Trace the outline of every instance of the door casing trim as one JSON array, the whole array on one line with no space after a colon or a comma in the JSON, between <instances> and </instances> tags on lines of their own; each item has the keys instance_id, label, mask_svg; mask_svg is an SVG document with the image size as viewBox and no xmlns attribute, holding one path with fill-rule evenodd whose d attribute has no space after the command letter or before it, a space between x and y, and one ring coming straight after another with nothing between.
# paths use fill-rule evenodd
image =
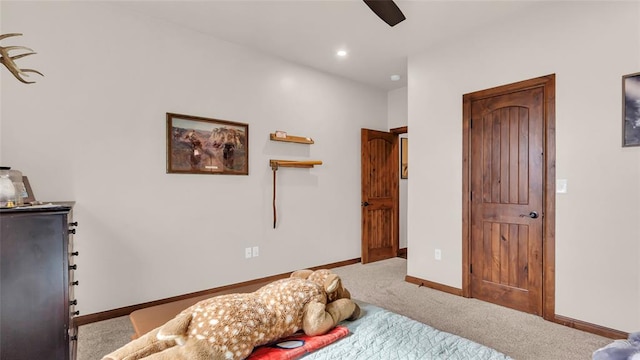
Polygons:
<instances>
[{"instance_id":1,"label":"door casing trim","mask_svg":"<svg viewBox=\"0 0 640 360\"><path fill-rule=\"evenodd\" d=\"M463 116L462 201L462 296L471 297L470 263L471 259L471 212L470 195L471 157L470 153L471 147L470 143L471 105L472 101L542 86L544 93L544 130L543 147L544 151L543 162L543 240L543 280L542 284L543 300L543 318L550 321L555 321L555 179L556 152L555 131L555 73L545 76L496 87L463 95Z\"/></svg>"},{"instance_id":2,"label":"door casing trim","mask_svg":"<svg viewBox=\"0 0 640 360\"><path fill-rule=\"evenodd\" d=\"M396 206L397 221L395 221L395 238L394 240L398 246L397 257L407 257L407 248L408 246L402 249L399 247L400 223L400 188L400 183L398 183L398 190L396 196L397 198L395 202ZM388 131L396 135L396 146L399 146L399 141L400 135L408 134L408 126L404 126L400 127L392 128Z\"/></svg>"}]
</instances>

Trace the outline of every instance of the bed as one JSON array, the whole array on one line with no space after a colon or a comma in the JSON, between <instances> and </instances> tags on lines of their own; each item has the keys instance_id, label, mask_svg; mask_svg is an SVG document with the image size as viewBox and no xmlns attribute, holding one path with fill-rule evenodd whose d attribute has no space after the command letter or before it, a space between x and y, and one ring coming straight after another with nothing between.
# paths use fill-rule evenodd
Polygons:
<instances>
[{"instance_id":1,"label":"bed","mask_svg":"<svg viewBox=\"0 0 640 360\"><path fill-rule=\"evenodd\" d=\"M354 321L346 321L340 324L349 330L348 335L326 346L305 355L301 360L372 360L376 359L395 360L429 359L474 360L506 360L511 358L493 349L456 335L441 331L427 325L368 303L356 301L361 306L362 316ZM135 328L138 336L158 325L153 323L144 324L148 329L140 325L140 320L152 318L161 324L175 315L186 303L162 305L132 313L131 317ZM168 317L165 321L157 317Z\"/></svg>"},{"instance_id":2,"label":"bed","mask_svg":"<svg viewBox=\"0 0 640 360\"><path fill-rule=\"evenodd\" d=\"M364 316L353 322L346 321L341 324L349 329L349 335L329 345L304 356L303 360L336 360L341 359L360 360L383 359L387 360L434 359L507 360L511 358L495 350L459 336L444 332L409 318L367 303L359 302Z\"/></svg>"}]
</instances>

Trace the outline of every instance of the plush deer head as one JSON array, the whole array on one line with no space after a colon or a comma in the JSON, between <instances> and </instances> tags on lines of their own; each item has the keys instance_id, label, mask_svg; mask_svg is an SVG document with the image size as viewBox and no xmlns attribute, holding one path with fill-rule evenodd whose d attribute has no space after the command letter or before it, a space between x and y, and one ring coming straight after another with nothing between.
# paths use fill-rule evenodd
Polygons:
<instances>
[{"instance_id":1,"label":"plush deer head","mask_svg":"<svg viewBox=\"0 0 640 360\"><path fill-rule=\"evenodd\" d=\"M7 47L0 46L0 63L4 65L18 80L26 84L33 83L35 81L27 81L21 76L30 76L25 73L36 73L42 76L45 76L37 70L29 69L20 69L14 61L18 59L29 55L36 54L33 50L29 48L21 46L5 46ZM13 50L25 50L30 52L11 56L8 53ZM0 40L10 37L15 36L20 36L23 34L15 33L10 33L8 34L0 35Z\"/></svg>"}]
</instances>

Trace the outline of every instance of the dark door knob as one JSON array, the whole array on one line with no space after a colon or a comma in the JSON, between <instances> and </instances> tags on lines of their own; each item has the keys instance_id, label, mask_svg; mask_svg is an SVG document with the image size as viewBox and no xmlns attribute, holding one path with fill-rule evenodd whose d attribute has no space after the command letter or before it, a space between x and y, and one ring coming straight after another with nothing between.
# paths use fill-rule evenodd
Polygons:
<instances>
[{"instance_id":1,"label":"dark door knob","mask_svg":"<svg viewBox=\"0 0 640 360\"><path fill-rule=\"evenodd\" d=\"M534 219L539 217L539 215L537 211L532 211L528 214L521 214L518 216L523 217L529 217Z\"/></svg>"},{"instance_id":2,"label":"dark door knob","mask_svg":"<svg viewBox=\"0 0 640 360\"><path fill-rule=\"evenodd\" d=\"M369 206L369 203L365 201L361 203L361 205L367 207L365 206Z\"/></svg>"}]
</instances>

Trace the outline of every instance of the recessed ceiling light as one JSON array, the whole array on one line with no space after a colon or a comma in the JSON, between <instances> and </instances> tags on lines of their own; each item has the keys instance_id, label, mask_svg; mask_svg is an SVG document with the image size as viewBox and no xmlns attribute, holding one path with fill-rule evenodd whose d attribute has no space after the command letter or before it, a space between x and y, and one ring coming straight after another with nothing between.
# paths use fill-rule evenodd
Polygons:
<instances>
[{"instance_id":1,"label":"recessed ceiling light","mask_svg":"<svg viewBox=\"0 0 640 360\"><path fill-rule=\"evenodd\" d=\"M337 56L342 57L346 57L347 55L347 51L345 50L338 50L336 53Z\"/></svg>"},{"instance_id":2,"label":"recessed ceiling light","mask_svg":"<svg viewBox=\"0 0 640 360\"><path fill-rule=\"evenodd\" d=\"M401 76L396 74L393 75L391 75L390 78L392 81L399 81L401 78Z\"/></svg>"}]
</instances>

